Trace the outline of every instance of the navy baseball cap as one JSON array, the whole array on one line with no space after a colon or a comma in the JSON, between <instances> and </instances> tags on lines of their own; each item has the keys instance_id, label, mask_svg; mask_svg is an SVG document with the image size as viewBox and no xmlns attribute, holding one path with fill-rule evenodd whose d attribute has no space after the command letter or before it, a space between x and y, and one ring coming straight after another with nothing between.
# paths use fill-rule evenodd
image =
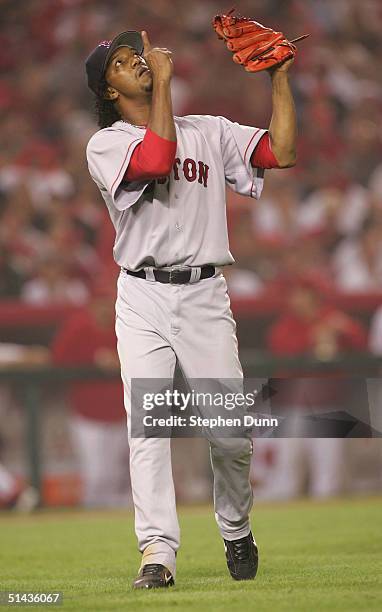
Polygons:
<instances>
[{"instance_id":1,"label":"navy baseball cap","mask_svg":"<svg viewBox=\"0 0 382 612\"><path fill-rule=\"evenodd\" d=\"M138 55L142 55L144 47L141 33L137 31L127 31L121 33L111 40L102 41L87 58L85 63L88 82L89 87L96 95L100 95L100 86L103 80L106 69L109 61L116 49L127 46L137 51Z\"/></svg>"}]
</instances>

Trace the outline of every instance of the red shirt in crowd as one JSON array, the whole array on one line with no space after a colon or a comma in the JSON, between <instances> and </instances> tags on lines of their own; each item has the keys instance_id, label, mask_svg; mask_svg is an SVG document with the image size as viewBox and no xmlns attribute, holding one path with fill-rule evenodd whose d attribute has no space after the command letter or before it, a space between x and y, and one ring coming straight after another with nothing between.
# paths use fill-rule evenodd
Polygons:
<instances>
[{"instance_id":1,"label":"red shirt in crowd","mask_svg":"<svg viewBox=\"0 0 382 612\"><path fill-rule=\"evenodd\" d=\"M337 344L339 352L343 352L351 349L358 350L365 350L367 346L367 335L361 324L350 317L333 309L332 307L324 306L314 319L308 320L302 318L293 313L286 313L280 317L271 328L268 338L268 347L275 355L293 355L313 353L315 345L315 332L318 326L330 321L338 313L344 323L343 328L337 336Z\"/></svg>"},{"instance_id":2,"label":"red shirt in crowd","mask_svg":"<svg viewBox=\"0 0 382 612\"><path fill-rule=\"evenodd\" d=\"M272 353L279 356L314 355L317 347L317 331L320 326L333 324L334 320L340 320L340 330L336 335L336 349L338 353L354 350L358 351L367 350L367 335L362 325L347 315L329 306L322 306L315 318L308 320L303 318L292 312L288 312L281 316L271 328L267 340L267 344ZM279 372L278 377L272 383L275 393L272 402L272 407L281 411L285 408L290 408L309 411L312 407L326 411L334 407L339 410L345 410L350 401L353 390L353 383L352 378L338 372L310 372L297 370Z\"/></svg>"},{"instance_id":3,"label":"red shirt in crowd","mask_svg":"<svg viewBox=\"0 0 382 612\"><path fill-rule=\"evenodd\" d=\"M108 349L116 351L116 337L113 325L109 328L101 328L97 323L91 312L83 311L68 319L56 336L52 349L54 363L58 365L90 365L95 363L95 354L100 349ZM71 383L69 394L72 408L74 412L86 418L97 421L110 422L123 421L126 417L123 402L123 389L121 380L89 380L82 382Z\"/></svg>"}]
</instances>

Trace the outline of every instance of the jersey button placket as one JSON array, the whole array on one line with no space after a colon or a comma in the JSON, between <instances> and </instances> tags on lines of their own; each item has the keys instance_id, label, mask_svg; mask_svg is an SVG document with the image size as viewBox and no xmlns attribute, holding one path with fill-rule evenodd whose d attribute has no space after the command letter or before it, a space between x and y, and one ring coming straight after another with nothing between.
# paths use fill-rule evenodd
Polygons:
<instances>
[{"instance_id":1,"label":"jersey button placket","mask_svg":"<svg viewBox=\"0 0 382 612\"><path fill-rule=\"evenodd\" d=\"M175 229L177 234L178 254L178 258L180 257L181 261L184 257L185 250L184 243L185 238L184 235L183 200L178 196L180 195L176 193L174 197L176 204L176 216Z\"/></svg>"},{"instance_id":2,"label":"jersey button placket","mask_svg":"<svg viewBox=\"0 0 382 612\"><path fill-rule=\"evenodd\" d=\"M170 193L170 217L169 221L170 225L170 252L173 259L172 259L171 263L178 263L182 257L184 249L183 246L182 225L179 219L180 207L180 199L178 193Z\"/></svg>"}]
</instances>

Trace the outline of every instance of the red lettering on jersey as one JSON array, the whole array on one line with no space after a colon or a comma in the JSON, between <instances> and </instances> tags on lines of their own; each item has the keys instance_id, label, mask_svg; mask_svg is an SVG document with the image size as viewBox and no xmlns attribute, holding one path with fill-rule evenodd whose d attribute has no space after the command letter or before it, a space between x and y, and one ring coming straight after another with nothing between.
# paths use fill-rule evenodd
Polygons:
<instances>
[{"instance_id":1,"label":"red lettering on jersey","mask_svg":"<svg viewBox=\"0 0 382 612\"><path fill-rule=\"evenodd\" d=\"M180 166L181 161L179 158L175 158L173 166L174 176L174 180L178 181L179 180L180 180L178 169L179 164Z\"/></svg>"},{"instance_id":2,"label":"red lettering on jersey","mask_svg":"<svg viewBox=\"0 0 382 612\"><path fill-rule=\"evenodd\" d=\"M190 182L195 181L196 179L197 172L196 163L193 159L189 158L186 158L183 164L183 171L186 179Z\"/></svg>"},{"instance_id":3,"label":"red lettering on jersey","mask_svg":"<svg viewBox=\"0 0 382 612\"><path fill-rule=\"evenodd\" d=\"M202 183L205 188L207 187L208 177L209 166L201 161L198 161L198 172L199 176L198 181L201 185Z\"/></svg>"}]
</instances>

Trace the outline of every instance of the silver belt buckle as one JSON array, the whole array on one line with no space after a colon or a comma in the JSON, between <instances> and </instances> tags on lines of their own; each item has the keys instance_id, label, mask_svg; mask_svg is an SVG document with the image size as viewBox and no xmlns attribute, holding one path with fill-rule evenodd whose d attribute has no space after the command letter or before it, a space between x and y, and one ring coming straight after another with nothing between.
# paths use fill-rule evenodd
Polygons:
<instances>
[{"instance_id":1,"label":"silver belt buckle","mask_svg":"<svg viewBox=\"0 0 382 612\"><path fill-rule=\"evenodd\" d=\"M184 284L183 282L179 282L179 280L176 280L176 278L179 274L180 273L186 272L190 272L190 277L191 275L190 268L186 266L173 266L175 267L171 267L169 274L169 283L172 284Z\"/></svg>"}]
</instances>

